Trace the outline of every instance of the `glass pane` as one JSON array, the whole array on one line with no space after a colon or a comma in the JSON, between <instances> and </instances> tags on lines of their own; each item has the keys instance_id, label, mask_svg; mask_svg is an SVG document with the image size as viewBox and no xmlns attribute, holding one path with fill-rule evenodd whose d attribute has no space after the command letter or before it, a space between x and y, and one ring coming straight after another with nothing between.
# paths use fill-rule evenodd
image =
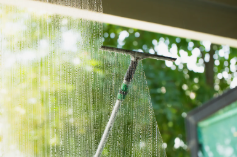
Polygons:
<instances>
[{"instance_id":1,"label":"glass pane","mask_svg":"<svg viewBox=\"0 0 237 157\"><path fill-rule=\"evenodd\" d=\"M237 122L236 124L237 116L237 102L234 103L220 110L208 118L198 123L198 137L200 145L201 151L205 157L235 157L237 153Z\"/></svg>"},{"instance_id":2,"label":"glass pane","mask_svg":"<svg viewBox=\"0 0 237 157\"><path fill-rule=\"evenodd\" d=\"M114 104L116 100L116 96L130 62L130 57L110 52L99 51L102 41L102 24L97 22L56 15L9 6L1 5L1 49L0 54L1 72L0 101L1 113L0 120L1 124L0 141L0 154L4 157L45 157L49 156L66 157L92 157L95 152L111 113ZM162 148L162 139L155 118L143 69L141 62L136 72L134 80L128 96L124 102L120 110L107 143L101 156L107 157L134 156L138 157L151 156L166 156L165 152ZM100 1L94 1L77 1L82 5L76 5L76 7L97 11L101 11L101 6Z\"/></svg>"}]
</instances>

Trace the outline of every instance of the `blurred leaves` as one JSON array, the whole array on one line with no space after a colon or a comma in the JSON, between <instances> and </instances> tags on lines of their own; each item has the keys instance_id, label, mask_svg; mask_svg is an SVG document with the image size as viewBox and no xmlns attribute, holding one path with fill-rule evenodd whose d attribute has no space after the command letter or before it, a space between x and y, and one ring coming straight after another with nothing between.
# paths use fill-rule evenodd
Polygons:
<instances>
[{"instance_id":1,"label":"blurred leaves","mask_svg":"<svg viewBox=\"0 0 237 157\"><path fill-rule=\"evenodd\" d=\"M214 73L215 89L207 84L205 74L206 70L202 74L189 69L186 63L180 66L175 63L173 63L172 67L167 67L164 61L159 61L148 59L142 61L143 63L151 96L152 102L156 117L164 142L168 145L166 149L167 156L174 157L190 157L187 147L174 148L175 140L178 136L186 144L184 119L187 113L215 96L220 94L229 88L231 80L236 76L236 72L227 72L233 75L229 80L224 78L220 79L216 76L220 73L224 72L229 65L225 66L224 63L228 62L235 57L237 57L237 49L230 48L228 57L220 56L219 54L219 50L223 49L223 46L216 45L212 47L216 53L214 55L219 57L213 59L220 61L220 65L214 65ZM197 41L155 33L129 28L122 27L108 24L104 24L104 34L107 34L104 38L104 45L109 46L118 47L130 50L141 50L148 53L152 49L157 54L156 47L161 41L165 43L170 51L173 45L177 45L177 50L178 56L182 58L180 50L186 51L189 57L193 55L192 51L197 47L201 53L197 58L197 64L201 58L204 60L203 66L205 67L205 55L209 53L210 50L208 50L202 41ZM123 42L120 41L119 36L122 31L127 31L130 35L125 38ZM115 33L115 37L111 38L110 35L111 33Z\"/></svg>"},{"instance_id":2,"label":"blurred leaves","mask_svg":"<svg viewBox=\"0 0 237 157\"><path fill-rule=\"evenodd\" d=\"M101 97L102 104L109 101L104 99L102 93L96 93L99 87L105 90L104 92L116 94L117 89L109 88L112 84L119 88L121 80L117 79L118 83L112 81L114 77L122 78L128 68L124 66L114 68L114 58L115 54L99 54L93 58L87 52L80 53L74 58L67 58L66 52L61 52L63 57L62 62L59 63L57 51L53 50L50 51L51 58L47 59L47 52L43 48L41 59L31 66L31 74L26 67L22 66L15 71L14 78L10 72L6 78L11 78L16 84L15 88L2 95L7 100L12 99L11 103L8 103L9 114L16 115L12 120L13 126L18 131L21 127L28 127L27 120L31 117L34 124L33 130L29 135L33 140L25 145L29 145L38 140L43 140L40 146L34 148L36 153L44 149L43 144L47 144L48 147L53 144L58 148L62 144L58 135L47 140L42 138L49 134L54 130L63 128L67 125L73 128L79 128L75 135L84 134L89 131L82 127L81 121L89 121L90 117L88 115L89 107L81 110L81 118L75 118L73 122L65 121L60 121L60 116L54 119L55 124L52 128L46 127L46 117L40 117L40 113L32 115L32 107L35 113L41 112L43 114L53 111L57 114L61 111L66 111L61 113L61 119L69 117L71 113L67 112L67 99L62 99L58 105L47 108L49 104L54 104L62 97L68 97L68 95L76 93L76 85L68 80L64 81L60 80L54 82L54 88L52 88L48 79L52 80L53 76L75 74L73 78L80 77L77 73L78 69L83 73L89 76L92 72L97 73L101 80L99 85L94 82L98 77L88 79L82 78L83 82L92 85L93 95L90 95L95 104L95 97ZM237 57L237 49L229 48L229 51L223 51L225 46L216 45L210 49L215 50L214 59L220 63L214 65L214 78L215 83L214 88L209 86L206 81L206 77L204 73L199 73L189 69L187 63L172 63L171 67L167 67L167 62L148 59L143 61L143 67L145 71L155 114L163 140L167 145L167 156L174 157L186 157L190 156L188 150L184 147L174 149L175 140L178 136L186 145L184 120L185 116L188 112L221 93L229 88L231 82L236 75L236 69L234 72L229 69L232 63L235 67L237 62L231 63L232 59ZM201 65L205 66L205 57L209 52L203 42L166 35L106 24L104 24L104 45L122 48L132 50L141 50L145 52L150 52L159 53L156 48L157 44L164 42L170 50L173 46L177 46L177 55L182 58L181 50L187 52L187 56L192 56L195 48L199 49L201 53L197 58L196 62ZM18 11L18 19L24 19L19 28L15 28L10 22L19 23L13 15L11 7L1 12L1 22L11 24L9 25L1 25L2 35L6 37L6 48L15 53L20 52L24 50L33 49L32 45L39 46L38 41L54 41L47 44L56 44L57 35L61 30L55 26L59 25L62 19L58 16L44 15L38 16L26 17L27 13L23 10ZM71 66L70 73L66 70L59 74L51 68L43 70L48 73L41 72L41 77L40 82L37 78L37 74L42 67L47 68L48 64L65 69ZM74 21L67 17L68 24L63 29L69 29L75 32L80 31L82 32L92 28L86 28L71 27ZM25 130L19 133L19 137L26 137L28 132ZM120 39L120 32L126 31L129 35ZM142 101L148 97L140 93L138 101ZM81 106L89 106L84 94L83 101ZM40 94L35 90L28 89L40 86ZM101 113L110 114L106 109L100 108ZM97 57L104 58L103 62L97 62ZM107 147L103 153L107 155L110 153ZM129 63L129 57L124 57L124 62ZM145 118L142 122L146 128L147 122ZM27 91L24 97L21 93L22 90ZM124 106L125 110L129 110L131 106ZM136 91L139 86L134 86L132 90ZM65 93L62 95L53 94L58 92ZM85 47L93 43L84 43ZM51 32L50 39L48 39L48 32ZM20 127L19 121L25 122ZM98 110L94 105L92 110ZM69 139L70 145L74 139ZM222 75L225 71L228 75ZM52 95L50 101L48 95ZM104 89L105 83L108 88ZM27 38L27 34L32 38ZM77 43L80 47L82 43ZM220 73L222 77L217 77ZM44 152L49 152L49 150L44 150ZM98 117L102 119L103 115ZM131 125L129 121L127 126ZM74 64L69 61L73 60ZM17 82L20 77L21 81ZM7 83L11 83L9 79ZM65 136L68 132L64 132ZM47 28L47 31L42 28Z\"/></svg>"}]
</instances>

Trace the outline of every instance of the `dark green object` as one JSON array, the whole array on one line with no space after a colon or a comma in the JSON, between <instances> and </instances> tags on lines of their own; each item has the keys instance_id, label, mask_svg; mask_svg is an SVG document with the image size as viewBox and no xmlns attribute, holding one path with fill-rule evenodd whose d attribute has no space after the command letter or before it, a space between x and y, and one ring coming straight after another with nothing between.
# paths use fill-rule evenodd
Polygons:
<instances>
[{"instance_id":1,"label":"dark green object","mask_svg":"<svg viewBox=\"0 0 237 157\"><path fill-rule=\"evenodd\" d=\"M117 99L122 101L123 100L124 100L128 92L128 85L124 83L123 83L121 87L121 89L117 96Z\"/></svg>"}]
</instances>

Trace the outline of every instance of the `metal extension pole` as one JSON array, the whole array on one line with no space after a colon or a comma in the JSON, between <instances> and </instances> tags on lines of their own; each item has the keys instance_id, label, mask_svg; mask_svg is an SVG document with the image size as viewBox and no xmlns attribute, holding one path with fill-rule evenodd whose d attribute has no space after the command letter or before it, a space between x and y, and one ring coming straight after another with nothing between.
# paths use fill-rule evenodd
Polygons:
<instances>
[{"instance_id":1,"label":"metal extension pole","mask_svg":"<svg viewBox=\"0 0 237 157\"><path fill-rule=\"evenodd\" d=\"M126 74L122 85L117 97L117 100L114 107L111 115L104 132L99 145L97 149L96 154L95 153L94 157L100 157L104 147L106 143L110 132L112 128L117 114L123 101L128 93L128 89L129 85L131 82L135 73L136 69L136 68L138 64L139 59L137 58L132 57L132 59L129 67Z\"/></svg>"}]
</instances>

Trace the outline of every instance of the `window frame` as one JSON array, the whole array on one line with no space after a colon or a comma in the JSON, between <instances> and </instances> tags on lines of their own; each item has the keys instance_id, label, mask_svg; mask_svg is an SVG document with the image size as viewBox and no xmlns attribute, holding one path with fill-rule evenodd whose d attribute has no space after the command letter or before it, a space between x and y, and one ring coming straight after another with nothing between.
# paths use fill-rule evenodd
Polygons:
<instances>
[{"instance_id":1,"label":"window frame","mask_svg":"<svg viewBox=\"0 0 237 157\"><path fill-rule=\"evenodd\" d=\"M229 90L225 92L221 95L205 103L199 107L193 110L188 113L186 119L185 117L186 136L188 144L189 149L191 153L191 157L198 157L199 146L198 141L198 136L197 131L198 123L211 115L215 113L221 109L237 101L237 87L234 88Z\"/></svg>"}]
</instances>

